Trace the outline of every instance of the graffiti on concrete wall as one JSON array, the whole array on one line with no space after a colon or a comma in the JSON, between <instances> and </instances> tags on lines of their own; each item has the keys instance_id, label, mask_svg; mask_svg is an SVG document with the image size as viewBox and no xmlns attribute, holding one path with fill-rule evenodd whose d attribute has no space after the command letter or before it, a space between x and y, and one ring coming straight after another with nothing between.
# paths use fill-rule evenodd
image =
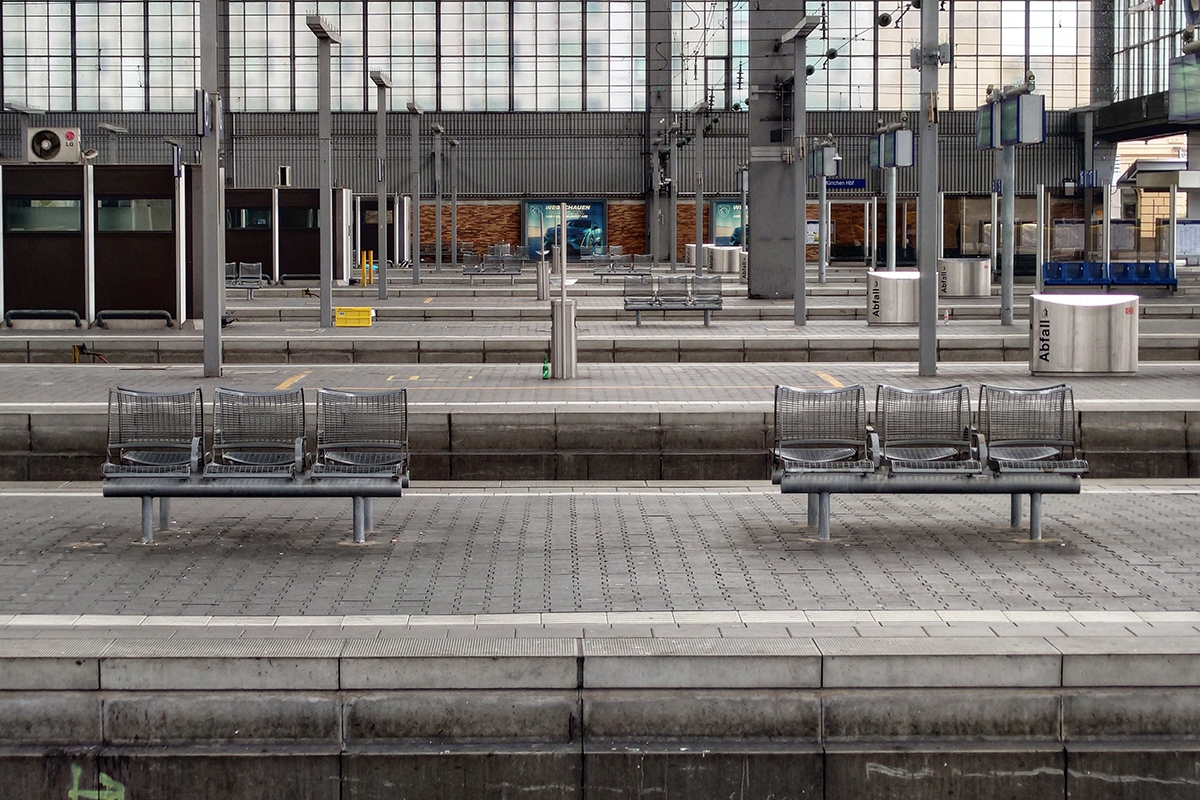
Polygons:
<instances>
[{"instance_id":1,"label":"graffiti on concrete wall","mask_svg":"<svg viewBox=\"0 0 1200 800\"><path fill-rule=\"evenodd\" d=\"M83 769L74 763L71 767L72 779L72 787L68 792L68 800L126 800L126 793L124 785L102 772L98 776L99 789L80 789L79 784Z\"/></svg>"}]
</instances>

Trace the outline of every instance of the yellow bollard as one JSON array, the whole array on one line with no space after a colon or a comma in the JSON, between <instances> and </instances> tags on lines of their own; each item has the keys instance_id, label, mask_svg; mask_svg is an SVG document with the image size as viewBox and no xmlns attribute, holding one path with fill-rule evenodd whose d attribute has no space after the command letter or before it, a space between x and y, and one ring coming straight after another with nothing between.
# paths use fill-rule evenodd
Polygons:
<instances>
[{"instance_id":1,"label":"yellow bollard","mask_svg":"<svg viewBox=\"0 0 1200 800\"><path fill-rule=\"evenodd\" d=\"M366 285L366 268L365 266L367 255L366 251L360 251L360 273L362 285Z\"/></svg>"},{"instance_id":2,"label":"yellow bollard","mask_svg":"<svg viewBox=\"0 0 1200 800\"><path fill-rule=\"evenodd\" d=\"M374 251L367 251L367 284L374 284Z\"/></svg>"}]
</instances>

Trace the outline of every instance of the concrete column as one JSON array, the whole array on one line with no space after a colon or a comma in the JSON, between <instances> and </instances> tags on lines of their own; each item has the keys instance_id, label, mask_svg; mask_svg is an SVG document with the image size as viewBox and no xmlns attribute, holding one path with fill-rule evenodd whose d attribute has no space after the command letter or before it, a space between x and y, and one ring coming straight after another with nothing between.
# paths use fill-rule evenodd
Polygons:
<instances>
[{"instance_id":1,"label":"concrete column","mask_svg":"<svg viewBox=\"0 0 1200 800\"><path fill-rule=\"evenodd\" d=\"M222 373L222 334L221 323L224 307L224 241L221 214L223 188L220 179L220 112L218 98L219 71L217 37L218 33L218 0L200 0L200 21L201 93L198 111L209 120L212 127L200 140L201 156L200 176L201 194L200 250L203 278L203 356L205 377L220 377Z\"/></svg>"},{"instance_id":2,"label":"concrete column","mask_svg":"<svg viewBox=\"0 0 1200 800\"><path fill-rule=\"evenodd\" d=\"M695 238L696 247L695 275L699 276L703 273L704 239L704 190L703 186L704 178L704 130L707 122L708 112L706 101L701 101L692 111L695 134Z\"/></svg>"},{"instance_id":3,"label":"concrete column","mask_svg":"<svg viewBox=\"0 0 1200 800\"><path fill-rule=\"evenodd\" d=\"M423 111L417 103L410 101L407 105L410 116L410 183L412 222L410 228L410 245L412 260L412 283L419 286L420 280L420 122Z\"/></svg>"},{"instance_id":4,"label":"concrete column","mask_svg":"<svg viewBox=\"0 0 1200 800\"><path fill-rule=\"evenodd\" d=\"M920 8L921 34L919 51L921 58L920 91L918 205L918 256L920 276L919 329L919 375L934 376L937 371L937 241L940 233L937 229L938 171L938 23L939 3L927 1Z\"/></svg>"},{"instance_id":5,"label":"concrete column","mask_svg":"<svg viewBox=\"0 0 1200 800\"><path fill-rule=\"evenodd\" d=\"M387 299L388 257L387 193L386 180L386 139L387 91L391 86L390 76L386 72L374 71L369 75L377 87L376 144L377 155L378 253L378 299L383 300Z\"/></svg>"},{"instance_id":6,"label":"concrete column","mask_svg":"<svg viewBox=\"0 0 1200 800\"><path fill-rule=\"evenodd\" d=\"M1001 202L1001 228L1002 236L1001 261L1001 325L1013 326L1013 283L1016 239L1015 234L1015 146L1002 147Z\"/></svg>"}]
</instances>

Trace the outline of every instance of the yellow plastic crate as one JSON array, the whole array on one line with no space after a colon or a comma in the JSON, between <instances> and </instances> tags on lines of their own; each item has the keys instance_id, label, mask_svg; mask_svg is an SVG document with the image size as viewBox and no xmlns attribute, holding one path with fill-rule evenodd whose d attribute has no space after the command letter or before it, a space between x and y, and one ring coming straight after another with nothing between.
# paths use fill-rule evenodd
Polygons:
<instances>
[{"instance_id":1,"label":"yellow plastic crate","mask_svg":"<svg viewBox=\"0 0 1200 800\"><path fill-rule=\"evenodd\" d=\"M335 307L335 327L370 327L372 323L373 309L369 307Z\"/></svg>"}]
</instances>

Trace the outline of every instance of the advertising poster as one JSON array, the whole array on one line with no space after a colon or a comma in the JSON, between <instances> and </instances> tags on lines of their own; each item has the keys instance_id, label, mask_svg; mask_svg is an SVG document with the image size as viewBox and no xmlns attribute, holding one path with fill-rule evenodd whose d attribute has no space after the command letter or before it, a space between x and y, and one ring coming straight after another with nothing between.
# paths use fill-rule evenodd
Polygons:
<instances>
[{"instance_id":1,"label":"advertising poster","mask_svg":"<svg viewBox=\"0 0 1200 800\"><path fill-rule=\"evenodd\" d=\"M568 259L576 259L594 254L596 247L603 247L606 243L606 204L602 201L571 201L566 203L565 241ZM543 252L549 257L549 247L558 243L560 234L560 201L524 201L523 206L523 220L524 238L529 248L530 258L540 259Z\"/></svg>"},{"instance_id":2,"label":"advertising poster","mask_svg":"<svg viewBox=\"0 0 1200 800\"><path fill-rule=\"evenodd\" d=\"M719 246L742 246L743 232L740 201L727 201L715 200L711 202L709 211L710 241Z\"/></svg>"}]
</instances>

